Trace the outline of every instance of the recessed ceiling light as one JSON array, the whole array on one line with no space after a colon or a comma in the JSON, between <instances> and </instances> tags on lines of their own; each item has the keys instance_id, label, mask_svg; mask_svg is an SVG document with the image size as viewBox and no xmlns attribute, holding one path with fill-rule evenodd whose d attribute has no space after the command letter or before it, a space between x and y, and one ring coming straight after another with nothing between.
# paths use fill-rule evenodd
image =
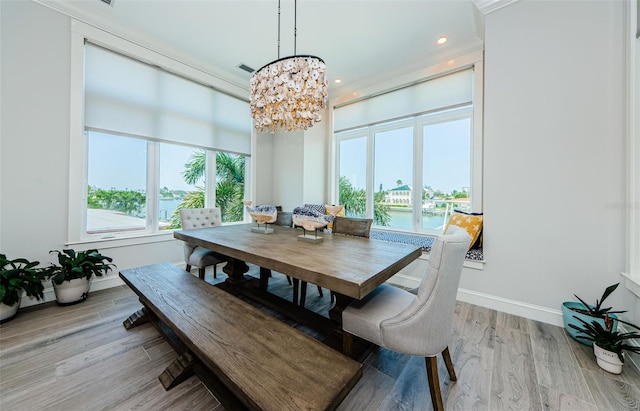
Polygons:
<instances>
[{"instance_id":1,"label":"recessed ceiling light","mask_svg":"<svg viewBox=\"0 0 640 411\"><path fill-rule=\"evenodd\" d=\"M340 84L342 83L342 79L340 78L336 78L334 81L335 84Z\"/></svg>"},{"instance_id":2,"label":"recessed ceiling light","mask_svg":"<svg viewBox=\"0 0 640 411\"><path fill-rule=\"evenodd\" d=\"M448 38L445 36L441 36L436 40L436 44L441 45L443 45L447 43L448 42Z\"/></svg>"}]
</instances>

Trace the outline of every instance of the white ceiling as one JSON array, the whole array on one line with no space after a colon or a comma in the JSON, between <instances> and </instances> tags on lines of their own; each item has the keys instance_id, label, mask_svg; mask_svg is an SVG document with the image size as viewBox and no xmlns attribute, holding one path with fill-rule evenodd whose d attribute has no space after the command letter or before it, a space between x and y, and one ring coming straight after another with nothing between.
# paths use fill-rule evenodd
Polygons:
<instances>
[{"instance_id":1,"label":"white ceiling","mask_svg":"<svg viewBox=\"0 0 640 411\"><path fill-rule=\"evenodd\" d=\"M434 63L443 61L467 52L481 49L483 44L484 17L472 0L366 0L299 0L297 6L297 54L312 54L325 59L330 83L329 96L346 95L394 76L405 74ZM207 70L213 70L221 77L247 88L250 74L236 67L242 63L257 69L277 58L278 0L114 0L111 6L97 0L37 0L42 3L64 10L88 22L124 35L128 38L194 64ZM281 57L293 54L294 0L281 0ZM475 0L479 8L506 0ZM434 42L441 34L449 37L449 42L442 47ZM338 76L344 82L338 86L332 82Z\"/></svg>"}]
</instances>

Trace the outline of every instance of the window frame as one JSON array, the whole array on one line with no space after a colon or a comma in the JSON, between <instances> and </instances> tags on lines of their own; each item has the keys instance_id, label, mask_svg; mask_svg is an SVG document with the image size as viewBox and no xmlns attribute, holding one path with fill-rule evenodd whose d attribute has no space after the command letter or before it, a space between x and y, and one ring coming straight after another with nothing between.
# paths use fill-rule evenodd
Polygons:
<instances>
[{"instance_id":1,"label":"window frame","mask_svg":"<svg viewBox=\"0 0 640 411\"><path fill-rule=\"evenodd\" d=\"M84 122L84 48L85 40L145 63L161 67L168 71L213 87L223 92L246 100L246 90L236 85L190 65L181 62L80 21L72 19L71 23L70 96L69 178L68 231L66 245L78 245L89 244L94 247L106 248L173 240L173 230L148 230L149 220L158 221L157 205L147 212L147 229L143 232L107 235L86 235L87 183L87 135ZM216 178L206 178L205 205L215 204L215 190ZM250 154L245 159L245 198L251 187L251 169ZM148 152L148 169L159 166L158 147L152 153ZM156 204L159 194L147 191L147 204ZM215 169L215 155L207 155L207 170ZM115 133L105 130L94 130L102 132ZM147 178L147 190L151 183ZM146 139L149 148L151 139ZM209 153L212 148L204 148ZM252 142L255 134L252 130ZM159 178L157 171L154 178Z\"/></svg>"},{"instance_id":2,"label":"window frame","mask_svg":"<svg viewBox=\"0 0 640 411\"><path fill-rule=\"evenodd\" d=\"M627 1L625 12L626 16L625 22L626 26L625 32L627 61L626 74L627 91L626 96L626 111L627 173L626 201L624 205L626 224L626 237L625 270L622 274L626 288L640 299L640 162L640 117L637 113L640 108L640 23L640 0Z\"/></svg>"},{"instance_id":3,"label":"window frame","mask_svg":"<svg viewBox=\"0 0 640 411\"><path fill-rule=\"evenodd\" d=\"M470 162L471 206L473 211L481 210L481 202L474 198L472 192L479 190L474 190L473 183L476 171L473 167L474 157L473 149L474 143L473 123L474 107L470 106L453 108L403 119L382 123L334 134L335 150L335 171L336 179L340 179L340 142L357 138L366 138L366 197L366 218L373 218L373 210L375 187L374 179L375 171L375 134L409 127L413 128L413 175L412 187L420 187L424 186L423 176L423 134L425 126L464 119L470 119L471 123L470 132ZM374 228L379 230L405 232L425 235L440 235L441 231L422 228L422 191L414 189L412 193L412 228L406 229L374 225ZM338 185L335 181L336 189L334 194L337 203L339 201Z\"/></svg>"},{"instance_id":4,"label":"window frame","mask_svg":"<svg viewBox=\"0 0 640 411\"><path fill-rule=\"evenodd\" d=\"M344 95L340 95L332 99L329 106L334 108L362 99L375 96L407 85L420 83L426 80L469 68L473 68L472 97L472 105L473 109L471 139L471 186L470 193L473 202L472 207L472 212L483 212L483 133L484 129L483 116L484 86L484 50L477 50L406 74L390 77L388 81L384 82L385 89L381 89L378 85L367 87L356 93L349 92ZM330 155L330 167L328 171L328 199L333 203L338 202L339 160L339 142L334 131L329 145ZM367 216L373 216L373 193L367 189ZM373 169L367 168L367 175L367 187L373 187ZM351 130L341 131L341 135L360 130L365 127L359 127ZM334 111L329 109L329 119L333 125L334 119ZM368 157L368 168L372 162Z\"/></svg>"}]
</instances>

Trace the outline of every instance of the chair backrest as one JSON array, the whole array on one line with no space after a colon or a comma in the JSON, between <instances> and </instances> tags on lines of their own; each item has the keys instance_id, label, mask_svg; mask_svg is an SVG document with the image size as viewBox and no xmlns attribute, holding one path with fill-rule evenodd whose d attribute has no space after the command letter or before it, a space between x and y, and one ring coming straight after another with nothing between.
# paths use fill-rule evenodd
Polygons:
<instances>
[{"instance_id":1,"label":"chair backrest","mask_svg":"<svg viewBox=\"0 0 640 411\"><path fill-rule=\"evenodd\" d=\"M372 219L368 219L345 217L336 216L333 221L332 233L337 234L341 234L369 238L370 234L370 231L373 221Z\"/></svg>"},{"instance_id":2,"label":"chair backrest","mask_svg":"<svg viewBox=\"0 0 640 411\"><path fill-rule=\"evenodd\" d=\"M222 225L220 208L217 207L213 208L204 208L190 209L186 208L180 209L180 216L182 229L186 230L200 228L213 227Z\"/></svg>"},{"instance_id":3,"label":"chair backrest","mask_svg":"<svg viewBox=\"0 0 640 411\"><path fill-rule=\"evenodd\" d=\"M275 225L290 227L292 227L293 224L292 219L292 212L288 212L278 211L277 216L277 218L275 222Z\"/></svg>"},{"instance_id":4,"label":"chair backrest","mask_svg":"<svg viewBox=\"0 0 640 411\"><path fill-rule=\"evenodd\" d=\"M462 268L471 238L465 230L456 226L451 226L446 234L435 240L431 250L429 262L425 276L421 282L416 298L407 308L397 315L382 322L381 326L384 344L388 348L411 355L424 356L433 356L443 351L450 343L456 298Z\"/></svg>"}]
</instances>

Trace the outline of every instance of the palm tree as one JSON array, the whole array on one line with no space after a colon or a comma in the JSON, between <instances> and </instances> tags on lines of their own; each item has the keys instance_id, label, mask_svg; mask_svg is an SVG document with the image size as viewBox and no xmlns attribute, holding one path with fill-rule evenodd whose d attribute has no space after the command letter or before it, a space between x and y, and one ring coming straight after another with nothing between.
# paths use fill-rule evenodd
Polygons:
<instances>
[{"instance_id":1,"label":"palm tree","mask_svg":"<svg viewBox=\"0 0 640 411\"><path fill-rule=\"evenodd\" d=\"M356 189L345 176L341 176L339 180L339 202L344 205L346 214L350 216L364 217L366 210L366 193L364 189ZM391 219L389 212L389 207L384 205L383 203L386 192L381 191L374 193L374 220L375 224L384 226L388 225Z\"/></svg>"},{"instance_id":2,"label":"palm tree","mask_svg":"<svg viewBox=\"0 0 640 411\"><path fill-rule=\"evenodd\" d=\"M223 222L236 221L242 220L244 216L244 209L243 205L244 191L245 160L243 156L220 152L216 152L216 206L220 207ZM186 183L192 186L204 181L206 169L206 151L197 149L191 156L189 160L185 165L185 170L182 174ZM179 210L183 208L204 208L204 187L196 185L196 191L189 192L171 216L169 228L181 228Z\"/></svg>"}]
</instances>

